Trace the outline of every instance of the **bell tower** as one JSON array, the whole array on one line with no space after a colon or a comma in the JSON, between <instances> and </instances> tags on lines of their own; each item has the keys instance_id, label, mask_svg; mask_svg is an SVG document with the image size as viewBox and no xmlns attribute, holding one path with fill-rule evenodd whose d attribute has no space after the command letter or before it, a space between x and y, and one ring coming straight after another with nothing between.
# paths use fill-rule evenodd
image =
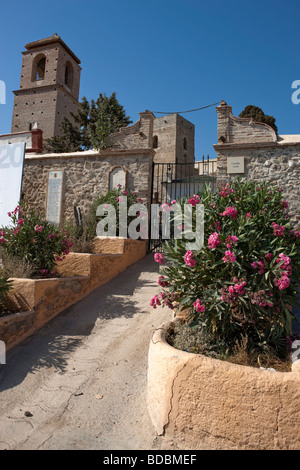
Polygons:
<instances>
[{"instance_id":1,"label":"bell tower","mask_svg":"<svg viewBox=\"0 0 300 470\"><path fill-rule=\"evenodd\" d=\"M43 140L60 134L60 123L65 116L72 121L71 112L75 113L80 105L78 101L79 96L80 78L81 69L79 60L71 50L58 35L54 34L50 37L26 44L26 51L22 53L22 70L19 90L14 91L14 103L11 133L31 130L34 123L38 123L40 128L43 132Z\"/></svg>"}]
</instances>

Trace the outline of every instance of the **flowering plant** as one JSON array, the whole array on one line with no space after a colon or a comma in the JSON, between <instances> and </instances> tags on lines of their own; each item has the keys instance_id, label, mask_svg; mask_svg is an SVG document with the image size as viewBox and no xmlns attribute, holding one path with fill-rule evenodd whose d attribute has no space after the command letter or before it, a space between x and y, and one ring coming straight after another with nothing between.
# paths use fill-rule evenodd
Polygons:
<instances>
[{"instance_id":1,"label":"flowering plant","mask_svg":"<svg viewBox=\"0 0 300 470\"><path fill-rule=\"evenodd\" d=\"M251 347L264 353L271 348L278 353L286 352L286 337L292 333L292 315L290 306L294 304L299 280L300 252L300 232L293 228L288 213L288 204L283 198L281 189L264 182L242 181L237 178L213 193L207 186L200 192L198 202L193 198L179 201L181 205L202 203L204 207L204 246L198 251L187 250L185 238L164 242L162 253L154 255L160 266L159 284L163 290L152 305L156 306L160 302L163 306L167 305L173 308L190 310L191 325L199 324L218 341L225 341L229 350L246 335Z\"/></svg>"},{"instance_id":2,"label":"flowering plant","mask_svg":"<svg viewBox=\"0 0 300 470\"><path fill-rule=\"evenodd\" d=\"M97 216L96 213L98 207L103 205L104 209L111 207L115 208L116 218L116 236L119 236L120 232L120 220L119 216L120 210L120 203L125 202L125 198L127 198L127 228L130 222L136 218L136 216L128 216L128 209L134 204L142 203L142 199L138 197L137 193L123 188L122 185L118 185L117 188L110 189L105 195L99 195L95 200L90 207L89 212L86 219L88 226L89 232L96 236L96 230L97 224L100 220L104 219L105 215L101 216Z\"/></svg>"},{"instance_id":3,"label":"flowering plant","mask_svg":"<svg viewBox=\"0 0 300 470\"><path fill-rule=\"evenodd\" d=\"M34 275L44 277L56 274L53 270L56 263L62 260L69 252L72 245L72 241L66 231L46 221L42 213L32 210L27 212L25 207L18 206L15 210L8 214L11 220L11 224L0 230L0 243L4 253L10 256L25 260L31 264L34 268Z\"/></svg>"}]
</instances>

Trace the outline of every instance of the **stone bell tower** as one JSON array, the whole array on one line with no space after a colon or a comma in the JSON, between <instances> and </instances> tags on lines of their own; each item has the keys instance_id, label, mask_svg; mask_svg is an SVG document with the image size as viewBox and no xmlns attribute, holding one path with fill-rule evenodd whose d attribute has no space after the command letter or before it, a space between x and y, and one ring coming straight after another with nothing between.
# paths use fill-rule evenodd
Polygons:
<instances>
[{"instance_id":1,"label":"stone bell tower","mask_svg":"<svg viewBox=\"0 0 300 470\"><path fill-rule=\"evenodd\" d=\"M43 140L51 137L60 135L60 124L64 116L71 120L70 111L75 113L80 105L78 101L81 69L80 61L76 56L57 34L50 37L26 44L26 51L22 53L23 57L20 85L20 89L14 92L14 103L11 133L31 130L34 124L38 123L39 127L43 132Z\"/></svg>"}]
</instances>

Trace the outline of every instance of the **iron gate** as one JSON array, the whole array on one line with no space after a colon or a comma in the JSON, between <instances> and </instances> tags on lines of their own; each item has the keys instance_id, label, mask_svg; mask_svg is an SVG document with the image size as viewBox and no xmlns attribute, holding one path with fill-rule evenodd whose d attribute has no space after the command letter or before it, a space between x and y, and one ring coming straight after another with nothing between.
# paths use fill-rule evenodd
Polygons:
<instances>
[{"instance_id":1,"label":"iron gate","mask_svg":"<svg viewBox=\"0 0 300 470\"><path fill-rule=\"evenodd\" d=\"M203 188L205 184L209 184L213 192L216 188L216 173L217 167L216 160L210 160L209 156L205 161L203 156L202 161L190 163L153 163L152 172L152 177L151 198L152 204L157 204L160 206L164 203L169 203L173 200L196 194ZM151 223L149 230L149 251L160 251L162 240L162 234L161 223L159 230L159 239L151 239Z\"/></svg>"}]
</instances>

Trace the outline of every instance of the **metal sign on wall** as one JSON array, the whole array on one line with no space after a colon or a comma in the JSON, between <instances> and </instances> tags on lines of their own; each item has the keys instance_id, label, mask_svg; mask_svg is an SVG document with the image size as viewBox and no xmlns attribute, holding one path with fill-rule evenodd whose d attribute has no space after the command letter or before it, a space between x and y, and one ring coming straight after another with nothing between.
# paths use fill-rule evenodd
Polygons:
<instances>
[{"instance_id":1,"label":"metal sign on wall","mask_svg":"<svg viewBox=\"0 0 300 470\"><path fill-rule=\"evenodd\" d=\"M20 143L10 144L0 146L0 227L6 226L10 223L10 219L7 212L12 212L19 204L21 197L22 182L25 153L25 142Z\"/></svg>"}]
</instances>

